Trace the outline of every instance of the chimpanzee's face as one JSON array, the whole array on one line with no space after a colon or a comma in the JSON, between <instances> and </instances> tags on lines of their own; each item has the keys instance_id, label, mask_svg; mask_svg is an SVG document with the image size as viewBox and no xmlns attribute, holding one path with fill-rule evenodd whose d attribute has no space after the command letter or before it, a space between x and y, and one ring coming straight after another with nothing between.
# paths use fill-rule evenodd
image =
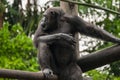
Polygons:
<instances>
[{"instance_id":1,"label":"chimpanzee's face","mask_svg":"<svg viewBox=\"0 0 120 80\"><path fill-rule=\"evenodd\" d=\"M42 18L41 25L43 28L43 30L50 30L58 26L56 25L58 24L57 21L58 14L54 11L50 10L46 10L48 11L45 11L43 15L45 17Z\"/></svg>"}]
</instances>

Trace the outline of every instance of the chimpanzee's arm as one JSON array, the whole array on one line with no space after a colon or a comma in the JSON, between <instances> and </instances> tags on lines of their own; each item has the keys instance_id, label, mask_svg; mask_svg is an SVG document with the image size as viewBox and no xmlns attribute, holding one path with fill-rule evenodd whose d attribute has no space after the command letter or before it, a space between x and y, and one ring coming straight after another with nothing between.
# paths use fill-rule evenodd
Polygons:
<instances>
[{"instance_id":1,"label":"chimpanzee's arm","mask_svg":"<svg viewBox=\"0 0 120 80\"><path fill-rule=\"evenodd\" d=\"M46 35L46 33L42 30L41 23L42 22L40 22L36 31L35 32L34 36L33 41L35 47L38 48L39 40L38 42L38 37L41 36Z\"/></svg>"},{"instance_id":2,"label":"chimpanzee's arm","mask_svg":"<svg viewBox=\"0 0 120 80\"><path fill-rule=\"evenodd\" d=\"M71 36L67 34L63 33L58 33L49 35L40 36L38 37L38 41L41 42L47 43L50 44L54 42L62 41L66 41L71 44L71 45L75 43L74 38Z\"/></svg>"},{"instance_id":3,"label":"chimpanzee's arm","mask_svg":"<svg viewBox=\"0 0 120 80\"><path fill-rule=\"evenodd\" d=\"M100 28L85 21L79 17L77 16L71 16L65 15L63 19L65 19L65 20L76 28L76 30L82 34L93 37L107 41L109 41L115 43L120 43L120 39L116 37L104 30Z\"/></svg>"}]
</instances>

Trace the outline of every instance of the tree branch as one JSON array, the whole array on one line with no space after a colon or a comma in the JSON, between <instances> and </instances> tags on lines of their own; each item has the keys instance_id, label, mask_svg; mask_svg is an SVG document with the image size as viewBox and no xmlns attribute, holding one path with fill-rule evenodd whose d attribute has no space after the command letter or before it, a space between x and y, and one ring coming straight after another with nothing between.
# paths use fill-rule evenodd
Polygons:
<instances>
[{"instance_id":1,"label":"tree branch","mask_svg":"<svg viewBox=\"0 0 120 80\"><path fill-rule=\"evenodd\" d=\"M66 0L62 0L60 1L69 2L75 4L81 5L94 8L99 9L110 12L110 13L114 13L115 14L120 15L120 13L116 11L106 8L95 5L91 4L78 2L74 1Z\"/></svg>"},{"instance_id":2,"label":"tree branch","mask_svg":"<svg viewBox=\"0 0 120 80\"><path fill-rule=\"evenodd\" d=\"M100 67L107 64L112 63L112 62L120 60L120 45L114 45L114 46L107 48L103 50L101 50L97 52L89 54L86 56L81 57L78 61L78 64L81 68L83 72L85 72L91 70L95 68Z\"/></svg>"},{"instance_id":3,"label":"tree branch","mask_svg":"<svg viewBox=\"0 0 120 80\"><path fill-rule=\"evenodd\" d=\"M30 80L48 80L48 79L45 79L45 78L42 72L32 72L26 71L14 70L4 69L0 69L0 76L1 78L5 78L18 79ZM56 80L57 80L57 76L54 75L50 77L49 76L49 80Z\"/></svg>"}]
</instances>

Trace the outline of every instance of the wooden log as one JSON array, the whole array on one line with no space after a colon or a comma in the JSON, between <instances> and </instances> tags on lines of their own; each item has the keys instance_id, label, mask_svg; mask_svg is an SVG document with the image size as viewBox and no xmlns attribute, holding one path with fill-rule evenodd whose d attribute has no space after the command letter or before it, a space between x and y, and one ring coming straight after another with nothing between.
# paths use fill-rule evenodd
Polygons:
<instances>
[{"instance_id":1,"label":"wooden log","mask_svg":"<svg viewBox=\"0 0 120 80\"><path fill-rule=\"evenodd\" d=\"M84 73L85 72L91 70L95 68L101 67L102 66L113 62L116 61L120 60L120 45L114 45L114 46L107 48L103 50L98 51L94 53L92 53L88 55L81 57L78 61L78 63Z\"/></svg>"},{"instance_id":2,"label":"wooden log","mask_svg":"<svg viewBox=\"0 0 120 80\"><path fill-rule=\"evenodd\" d=\"M49 80L47 79L45 78L42 72L32 72L26 71L14 70L4 69L0 69L0 77L3 78L9 78L14 79L18 79L22 80L20 79L24 80L22 79L27 80ZM50 76L49 79L50 80L57 80L57 76L53 75L54 76Z\"/></svg>"}]
</instances>

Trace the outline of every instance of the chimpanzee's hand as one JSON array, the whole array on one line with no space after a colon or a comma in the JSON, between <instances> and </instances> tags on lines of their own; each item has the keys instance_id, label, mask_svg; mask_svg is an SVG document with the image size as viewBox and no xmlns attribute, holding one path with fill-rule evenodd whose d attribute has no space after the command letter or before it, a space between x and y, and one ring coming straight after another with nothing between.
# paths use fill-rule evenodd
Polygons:
<instances>
[{"instance_id":1,"label":"chimpanzee's hand","mask_svg":"<svg viewBox=\"0 0 120 80\"><path fill-rule=\"evenodd\" d=\"M43 70L43 74L45 75L45 78L48 78L53 75L53 71L50 69L47 68Z\"/></svg>"},{"instance_id":2,"label":"chimpanzee's hand","mask_svg":"<svg viewBox=\"0 0 120 80\"><path fill-rule=\"evenodd\" d=\"M76 43L74 39L71 35L63 33L59 33L58 35L60 36L58 38L66 41L70 44L72 45L76 45L74 44Z\"/></svg>"},{"instance_id":3,"label":"chimpanzee's hand","mask_svg":"<svg viewBox=\"0 0 120 80\"><path fill-rule=\"evenodd\" d=\"M61 21L65 21L71 24L73 20L76 20L74 18L77 16L73 16L66 14L61 17Z\"/></svg>"},{"instance_id":4,"label":"chimpanzee's hand","mask_svg":"<svg viewBox=\"0 0 120 80\"><path fill-rule=\"evenodd\" d=\"M74 15L76 16L72 16L70 15L66 14L62 17L61 18L62 21L66 21L68 23L72 25L76 26L80 25L78 26L82 25L83 26L86 25L86 23L83 19L78 16ZM84 24L84 25L83 25L83 24Z\"/></svg>"}]
</instances>

